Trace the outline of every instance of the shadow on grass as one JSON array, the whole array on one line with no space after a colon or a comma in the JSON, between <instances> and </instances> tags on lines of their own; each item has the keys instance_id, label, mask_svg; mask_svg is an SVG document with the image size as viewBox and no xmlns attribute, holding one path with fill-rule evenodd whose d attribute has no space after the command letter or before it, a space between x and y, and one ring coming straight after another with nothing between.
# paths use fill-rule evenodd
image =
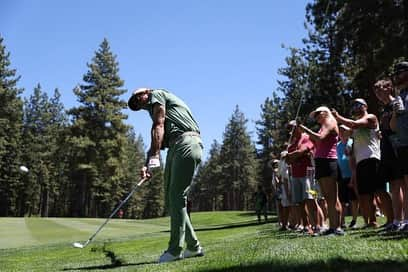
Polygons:
<instances>
[{"instance_id":1,"label":"shadow on grass","mask_svg":"<svg viewBox=\"0 0 408 272\"><path fill-rule=\"evenodd\" d=\"M75 268L64 268L63 271L67 271L90 270L88 271L97 270L102 270L113 269L122 267L126 267L146 265L153 264L157 264L157 262L155 262L151 261L153 262L149 262L131 263L115 263L102 265L96 266L83 267Z\"/></svg>"},{"instance_id":2,"label":"shadow on grass","mask_svg":"<svg viewBox=\"0 0 408 272\"><path fill-rule=\"evenodd\" d=\"M269 220L266 222L263 221L259 224L257 220L244 221L235 223L227 224L214 225L203 227L196 227L193 229L197 232L202 231L209 231L216 230L229 229L245 227L254 226L258 226L272 223L276 223L278 221L275 219L271 219L273 220ZM165 231L160 231L166 233L170 232L170 230L169 230L163 230Z\"/></svg>"},{"instance_id":3,"label":"shadow on grass","mask_svg":"<svg viewBox=\"0 0 408 272\"><path fill-rule=\"evenodd\" d=\"M408 237L408 232L389 232L387 233L380 233L379 235L379 239L386 240L398 240L407 239Z\"/></svg>"},{"instance_id":4,"label":"shadow on grass","mask_svg":"<svg viewBox=\"0 0 408 272\"><path fill-rule=\"evenodd\" d=\"M256 264L238 264L238 265L226 268L225 267L218 269L211 268L207 269L199 269L198 272L223 272L227 271L229 272L234 271L245 272L249 271L254 272L264 272L295 271L309 272L324 271L333 271L337 272L344 271L362 272L373 271L384 271L391 272L408 271L408 263L403 261L352 261L341 258L335 258L324 261L319 261L307 263L285 263L273 262L267 263L267 262Z\"/></svg>"},{"instance_id":5,"label":"shadow on grass","mask_svg":"<svg viewBox=\"0 0 408 272\"><path fill-rule=\"evenodd\" d=\"M256 216L256 212L254 211L248 211L240 213L239 212L238 216L247 217L251 217ZM277 217L277 214L274 212L267 212L267 216L270 217Z\"/></svg>"}]
</instances>

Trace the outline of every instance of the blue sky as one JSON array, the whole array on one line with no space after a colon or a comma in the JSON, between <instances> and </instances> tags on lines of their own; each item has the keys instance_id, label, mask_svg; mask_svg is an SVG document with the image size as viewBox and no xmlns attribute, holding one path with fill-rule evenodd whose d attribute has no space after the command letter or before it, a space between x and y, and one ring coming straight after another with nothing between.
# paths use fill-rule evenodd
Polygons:
<instances>
[{"instance_id":1,"label":"blue sky","mask_svg":"<svg viewBox=\"0 0 408 272\"><path fill-rule=\"evenodd\" d=\"M278 68L285 66L285 58L289 52L280 45L300 47L306 34L304 27L306 0L283 1L261 0L257 1L231 0L200 0L148 1L126 0L120 1L94 0L44 1L4 0L0 2L0 33L11 56L12 67L22 76L18 86L25 89L24 96L28 98L37 82L51 94L56 87L62 94L62 101L67 109L77 105L72 89L82 81L82 77L87 71L87 66L103 39L107 38L119 64L121 77L128 92L122 98L126 100L133 89L139 87L166 88L182 98L190 107L200 126L207 153L214 139L220 142L226 125L237 104L248 119L248 130L256 141L255 123L260 117L260 106L277 87ZM136 132L142 134L146 144L150 143L150 132L151 122L146 112L126 112L129 116L128 123L134 126Z\"/></svg>"}]
</instances>

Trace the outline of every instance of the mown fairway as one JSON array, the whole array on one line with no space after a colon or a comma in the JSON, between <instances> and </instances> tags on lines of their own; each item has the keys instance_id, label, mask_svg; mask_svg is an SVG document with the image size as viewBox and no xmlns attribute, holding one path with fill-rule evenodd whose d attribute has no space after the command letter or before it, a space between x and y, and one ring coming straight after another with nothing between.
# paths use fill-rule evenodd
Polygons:
<instances>
[{"instance_id":1,"label":"mown fairway","mask_svg":"<svg viewBox=\"0 0 408 272\"><path fill-rule=\"evenodd\" d=\"M192 219L206 253L206 257L189 259L167 264L156 264L157 258L166 247L168 236L168 218L145 220L112 220L86 249L76 249L71 247L72 242L86 240L104 220L102 219L50 218L0 218L0 271L174 271L408 271L408 234L385 234L378 230L350 230L345 237L308 237L297 233L279 232L275 223L257 225L254 214L238 212L220 212L206 213L192 213Z\"/></svg>"}]
</instances>

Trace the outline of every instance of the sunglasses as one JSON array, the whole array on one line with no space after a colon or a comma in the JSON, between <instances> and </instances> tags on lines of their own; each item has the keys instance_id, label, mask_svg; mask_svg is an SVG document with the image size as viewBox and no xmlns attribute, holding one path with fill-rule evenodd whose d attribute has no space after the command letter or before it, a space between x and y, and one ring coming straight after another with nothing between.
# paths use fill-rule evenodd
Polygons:
<instances>
[{"instance_id":1,"label":"sunglasses","mask_svg":"<svg viewBox=\"0 0 408 272\"><path fill-rule=\"evenodd\" d=\"M353 104L351 108L353 109L351 110L356 110L361 108L366 105L363 104L358 102L357 102Z\"/></svg>"}]
</instances>

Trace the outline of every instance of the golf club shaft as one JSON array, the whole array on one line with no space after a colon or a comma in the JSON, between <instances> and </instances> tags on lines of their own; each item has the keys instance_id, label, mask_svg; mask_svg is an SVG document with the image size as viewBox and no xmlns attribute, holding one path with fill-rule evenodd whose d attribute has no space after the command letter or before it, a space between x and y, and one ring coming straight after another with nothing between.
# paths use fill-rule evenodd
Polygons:
<instances>
[{"instance_id":1,"label":"golf club shaft","mask_svg":"<svg viewBox=\"0 0 408 272\"><path fill-rule=\"evenodd\" d=\"M84 245L84 247L90 243L93 239L101 230L108 222L117 212L130 198L137 189L147 178L144 178L138 182L133 188L131 192L129 193L125 199L121 201L121 202L115 209L111 214L105 221L97 230L86 242Z\"/></svg>"}]
</instances>

